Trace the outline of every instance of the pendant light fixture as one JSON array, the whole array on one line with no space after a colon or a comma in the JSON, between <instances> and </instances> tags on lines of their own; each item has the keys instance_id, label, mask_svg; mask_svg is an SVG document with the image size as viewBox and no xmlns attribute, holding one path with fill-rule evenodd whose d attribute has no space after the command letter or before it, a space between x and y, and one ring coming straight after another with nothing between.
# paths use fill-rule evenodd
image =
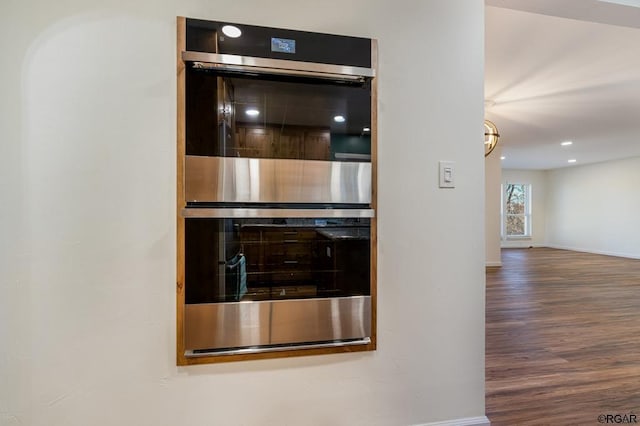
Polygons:
<instances>
[{"instance_id":1,"label":"pendant light fixture","mask_svg":"<svg viewBox=\"0 0 640 426\"><path fill-rule=\"evenodd\" d=\"M495 124L488 120L484 120L484 127L485 130L484 135L484 139L485 157L489 155L493 150L497 144L500 136L497 128Z\"/></svg>"}]
</instances>

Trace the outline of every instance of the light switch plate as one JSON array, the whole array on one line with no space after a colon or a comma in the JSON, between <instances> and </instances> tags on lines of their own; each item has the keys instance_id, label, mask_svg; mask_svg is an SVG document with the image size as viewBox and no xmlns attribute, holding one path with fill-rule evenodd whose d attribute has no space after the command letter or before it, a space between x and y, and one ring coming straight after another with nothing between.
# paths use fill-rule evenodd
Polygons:
<instances>
[{"instance_id":1,"label":"light switch plate","mask_svg":"<svg viewBox=\"0 0 640 426\"><path fill-rule=\"evenodd\" d=\"M455 162L451 161L439 161L439 188L455 188Z\"/></svg>"}]
</instances>

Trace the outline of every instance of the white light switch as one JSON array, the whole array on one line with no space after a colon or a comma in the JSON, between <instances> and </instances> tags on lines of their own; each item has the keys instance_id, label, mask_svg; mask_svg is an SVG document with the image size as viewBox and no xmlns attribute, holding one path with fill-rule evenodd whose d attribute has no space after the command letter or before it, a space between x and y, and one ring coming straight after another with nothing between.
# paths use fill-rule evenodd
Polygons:
<instances>
[{"instance_id":1,"label":"white light switch","mask_svg":"<svg viewBox=\"0 0 640 426\"><path fill-rule=\"evenodd\" d=\"M439 161L439 188L455 188L455 171L454 167L455 163L451 161Z\"/></svg>"}]
</instances>

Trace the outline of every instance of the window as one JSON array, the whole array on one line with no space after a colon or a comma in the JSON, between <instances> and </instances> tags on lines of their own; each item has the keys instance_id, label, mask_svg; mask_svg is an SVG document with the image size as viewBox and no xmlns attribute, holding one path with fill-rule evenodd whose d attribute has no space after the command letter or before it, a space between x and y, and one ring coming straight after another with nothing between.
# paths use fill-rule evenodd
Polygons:
<instances>
[{"instance_id":1,"label":"window","mask_svg":"<svg viewBox=\"0 0 640 426\"><path fill-rule=\"evenodd\" d=\"M531 184L521 184L507 183L504 187L503 195L502 224L503 235L507 238L531 237Z\"/></svg>"}]
</instances>

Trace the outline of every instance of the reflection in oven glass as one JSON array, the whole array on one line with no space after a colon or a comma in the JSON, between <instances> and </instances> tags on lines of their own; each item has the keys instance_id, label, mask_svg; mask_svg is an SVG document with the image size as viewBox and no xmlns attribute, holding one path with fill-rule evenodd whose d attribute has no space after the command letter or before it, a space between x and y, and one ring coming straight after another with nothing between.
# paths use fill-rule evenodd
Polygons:
<instances>
[{"instance_id":1,"label":"reflection in oven glass","mask_svg":"<svg viewBox=\"0 0 640 426\"><path fill-rule=\"evenodd\" d=\"M318 160L331 161L370 161L371 149L371 93L369 83L349 84L325 84L292 78L276 79L233 77L208 70L187 68L187 116L186 149L187 155Z\"/></svg>"},{"instance_id":2,"label":"reflection in oven glass","mask_svg":"<svg viewBox=\"0 0 640 426\"><path fill-rule=\"evenodd\" d=\"M310 298L370 295L370 220L365 218L289 219L235 219L189 218L186 222L186 246L185 261L186 303L201 303Z\"/></svg>"}]
</instances>

